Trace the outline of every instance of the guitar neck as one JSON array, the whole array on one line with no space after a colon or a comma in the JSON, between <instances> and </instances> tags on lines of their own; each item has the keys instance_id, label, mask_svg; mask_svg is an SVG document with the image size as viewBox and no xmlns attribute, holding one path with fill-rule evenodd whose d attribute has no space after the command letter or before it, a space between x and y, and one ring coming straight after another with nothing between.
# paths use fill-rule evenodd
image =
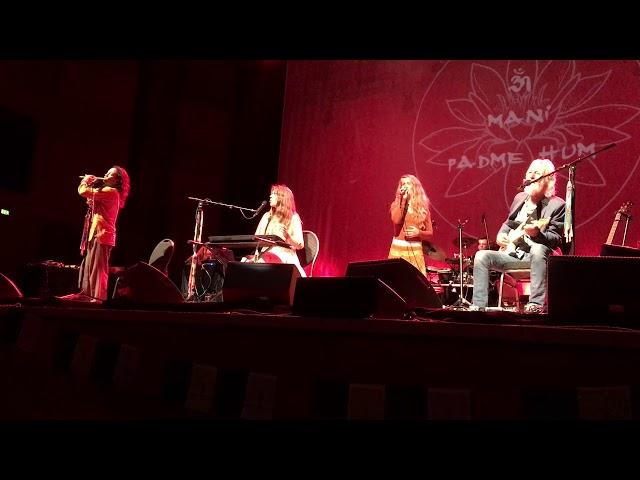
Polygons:
<instances>
[{"instance_id":1,"label":"guitar neck","mask_svg":"<svg viewBox=\"0 0 640 480\"><path fill-rule=\"evenodd\" d=\"M618 225L620 221L621 216L620 212L618 212L615 217L606 242L607 244L611 244L614 238L617 228Z\"/></svg>"}]
</instances>

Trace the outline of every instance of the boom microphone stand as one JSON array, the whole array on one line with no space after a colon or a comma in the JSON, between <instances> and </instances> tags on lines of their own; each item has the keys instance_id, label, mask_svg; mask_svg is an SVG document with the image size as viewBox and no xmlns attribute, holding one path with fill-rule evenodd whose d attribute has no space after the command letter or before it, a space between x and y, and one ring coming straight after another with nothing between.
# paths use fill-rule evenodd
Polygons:
<instances>
[{"instance_id":1,"label":"boom microphone stand","mask_svg":"<svg viewBox=\"0 0 640 480\"><path fill-rule=\"evenodd\" d=\"M193 301L195 294L195 276L197 264L197 252L198 246L201 242L203 222L203 201L198 199L198 204L196 210L194 235L192 249L193 247L193 252L191 258L190 272L188 282L187 296L186 301Z\"/></svg>"},{"instance_id":2,"label":"boom microphone stand","mask_svg":"<svg viewBox=\"0 0 640 480\"><path fill-rule=\"evenodd\" d=\"M203 204L212 205L219 205L240 210L244 217L248 219L254 219L261 210L267 203L265 200L257 209L252 209L213 201L209 199L203 199L192 197L187 198L198 202L196 210L195 220L194 237L192 242L193 248L193 253L191 257L191 262L186 301L194 301L196 297L196 292L195 277L197 265L197 254L198 246L202 245L203 209ZM246 216L244 211L252 212L253 216Z\"/></svg>"},{"instance_id":3,"label":"boom microphone stand","mask_svg":"<svg viewBox=\"0 0 640 480\"><path fill-rule=\"evenodd\" d=\"M557 168L553 171L532 180L525 180L517 189L523 190L526 186L539 181L558 172L570 168L569 176L570 196L570 213L569 211L571 227L570 229L572 245L571 249L575 252L575 229L573 228L575 207L575 192L576 182L575 178L576 166L581 162L586 159L616 146L616 143L611 143L603 148L578 159L572 162L563 165Z\"/></svg>"}]
</instances>

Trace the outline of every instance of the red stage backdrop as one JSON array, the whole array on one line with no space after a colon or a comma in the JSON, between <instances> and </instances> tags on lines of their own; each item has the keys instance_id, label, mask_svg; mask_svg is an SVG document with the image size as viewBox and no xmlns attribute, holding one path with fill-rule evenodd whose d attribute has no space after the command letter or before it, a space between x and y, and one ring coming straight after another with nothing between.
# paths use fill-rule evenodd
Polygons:
<instances>
[{"instance_id":1,"label":"red stage backdrop","mask_svg":"<svg viewBox=\"0 0 640 480\"><path fill-rule=\"evenodd\" d=\"M634 61L297 61L288 63L279 178L293 189L304 228L317 232L321 246L315 275L342 275L349 261L386 258L392 237L392 227L388 211L399 177L406 172L419 176L430 199L435 228L435 240L451 257L456 250L457 222L468 220L463 233L480 237L484 232L481 216L485 213L490 237L494 239L531 159L550 158L558 167L610 144L617 146L578 164L576 179L576 254L597 255L611 228L616 211L629 199L638 204L640 144L640 63ZM631 221L625 245L638 247L639 229ZM556 194L565 198L567 172L559 175ZM620 224L614 243L621 243L624 224ZM444 263L428 262L431 266L444 267Z\"/></svg>"}]
</instances>

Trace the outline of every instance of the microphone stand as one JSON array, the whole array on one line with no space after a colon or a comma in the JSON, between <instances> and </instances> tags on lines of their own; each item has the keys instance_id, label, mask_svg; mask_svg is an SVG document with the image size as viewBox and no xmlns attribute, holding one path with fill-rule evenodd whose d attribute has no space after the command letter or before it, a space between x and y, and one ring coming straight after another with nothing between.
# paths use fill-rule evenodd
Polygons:
<instances>
[{"instance_id":1,"label":"microphone stand","mask_svg":"<svg viewBox=\"0 0 640 480\"><path fill-rule=\"evenodd\" d=\"M485 215L483 213L482 217L482 221L484 228L485 234L487 241L489 247L490 238L489 240L489 238L487 224Z\"/></svg>"},{"instance_id":2,"label":"microphone stand","mask_svg":"<svg viewBox=\"0 0 640 480\"><path fill-rule=\"evenodd\" d=\"M188 199L198 201L196 211L195 220L194 237L192 242L193 248L193 252L191 258L191 262L186 301L194 301L196 297L196 292L195 277L197 265L197 255L198 245L202 245L203 209L203 204L214 205L219 205L239 209L245 218L250 219L255 218L260 209L252 209L213 201L209 199L202 199L194 197L188 197ZM254 213L254 216L247 217L244 213L244 211L249 211Z\"/></svg>"},{"instance_id":3,"label":"microphone stand","mask_svg":"<svg viewBox=\"0 0 640 480\"><path fill-rule=\"evenodd\" d=\"M575 188L576 184L575 179L576 165L586 159L616 146L615 142L603 147L603 148L578 159L572 162L563 165L557 168L553 171L532 180L525 180L518 188L522 190L527 186L532 184L563 170L570 169L569 174L569 182L573 196L572 200L575 200ZM575 206L575 201L571 201L571 211L570 213L571 217L572 245L571 250L575 252L575 228L573 230Z\"/></svg>"},{"instance_id":4,"label":"microphone stand","mask_svg":"<svg viewBox=\"0 0 640 480\"><path fill-rule=\"evenodd\" d=\"M188 197L188 199L197 201L203 203L203 204L224 206L232 209L236 209L240 210L243 215L247 219L252 219L256 217L258 212L259 212L261 207L257 209L253 209L244 207L240 207L235 205L209 200L211 199L201 199L193 197ZM245 210L246 211L254 213L255 214L249 217L244 215Z\"/></svg>"},{"instance_id":5,"label":"microphone stand","mask_svg":"<svg viewBox=\"0 0 640 480\"><path fill-rule=\"evenodd\" d=\"M458 300L449 307L452 308L466 308L472 304L465 298L463 288L464 281L463 260L462 233L464 225L469 221L467 220L462 223L459 219L457 225L459 237L459 279L460 283L459 296Z\"/></svg>"},{"instance_id":6,"label":"microphone stand","mask_svg":"<svg viewBox=\"0 0 640 480\"><path fill-rule=\"evenodd\" d=\"M80 247L80 251L82 258L79 274L78 287L82 292L84 280L84 262L85 262L89 246L89 235L93 218L94 208L93 199L86 198L87 208L84 219L83 230ZM96 180L100 180L104 181L104 177L96 177ZM79 178L83 179L88 175L85 175Z\"/></svg>"},{"instance_id":7,"label":"microphone stand","mask_svg":"<svg viewBox=\"0 0 640 480\"><path fill-rule=\"evenodd\" d=\"M195 276L197 264L197 250L198 246L201 242L203 221L203 201L199 200L196 210L194 235L193 244L193 252L191 258L190 272L188 282L188 287L186 301L193 301L194 299L196 290L195 285Z\"/></svg>"},{"instance_id":8,"label":"microphone stand","mask_svg":"<svg viewBox=\"0 0 640 480\"><path fill-rule=\"evenodd\" d=\"M84 219L83 230L80 247L80 251L82 258L78 282L78 288L82 290L84 281L84 266L83 264L86 259L86 255L88 250L88 240L93 214L93 201L87 198L87 208Z\"/></svg>"},{"instance_id":9,"label":"microphone stand","mask_svg":"<svg viewBox=\"0 0 640 480\"><path fill-rule=\"evenodd\" d=\"M566 188L566 196L565 200L566 202L565 219L567 214L569 215L569 221L565 223L565 241L570 244L568 254L574 254L576 247L574 226L575 204L575 182L576 166L574 165L569 167L569 176Z\"/></svg>"}]
</instances>

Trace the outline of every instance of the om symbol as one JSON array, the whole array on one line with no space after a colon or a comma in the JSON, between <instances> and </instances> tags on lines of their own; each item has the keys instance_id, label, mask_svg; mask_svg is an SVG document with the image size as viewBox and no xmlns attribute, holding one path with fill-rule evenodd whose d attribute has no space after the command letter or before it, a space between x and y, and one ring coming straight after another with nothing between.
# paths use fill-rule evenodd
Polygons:
<instances>
[{"instance_id":1,"label":"om symbol","mask_svg":"<svg viewBox=\"0 0 640 480\"><path fill-rule=\"evenodd\" d=\"M508 88L515 93L519 93L526 84L526 92L531 93L531 81L529 76L523 76L524 70L523 68L513 69L514 75L510 78L512 85Z\"/></svg>"}]
</instances>

